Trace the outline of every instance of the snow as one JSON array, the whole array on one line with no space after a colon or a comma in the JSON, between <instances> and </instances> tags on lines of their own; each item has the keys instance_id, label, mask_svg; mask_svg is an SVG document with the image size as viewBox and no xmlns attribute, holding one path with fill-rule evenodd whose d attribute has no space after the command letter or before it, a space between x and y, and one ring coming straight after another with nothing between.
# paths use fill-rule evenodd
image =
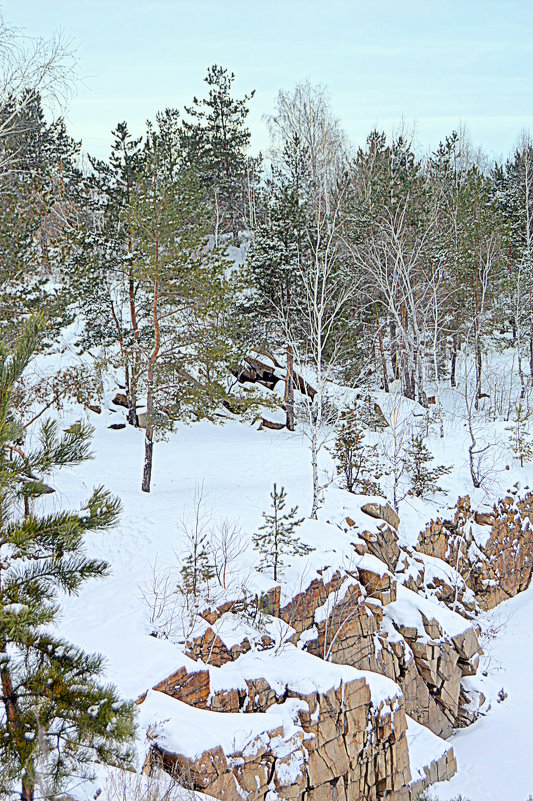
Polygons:
<instances>
[{"instance_id":1,"label":"snow","mask_svg":"<svg viewBox=\"0 0 533 801\"><path fill-rule=\"evenodd\" d=\"M311 483L308 443L301 432L261 430L230 418L223 426L206 422L178 426L177 432L155 446L152 493L140 492L144 432L130 427L113 431L108 426L123 419L121 409L111 404L112 390L101 416L67 407L64 424L83 415L96 427L93 462L59 472L50 482L58 490L40 501L45 508L82 507L94 485L102 484L121 497L124 509L117 528L88 537L87 553L111 562L112 576L86 585L78 597L64 599L59 633L88 650L105 654L106 676L126 698L136 699L148 690L145 702L139 705L141 732L151 725L161 729L167 743L194 757L209 746L222 745L230 751L251 742L265 730L283 727L285 739L294 729L295 704L278 704L267 712L233 716L194 708L150 689L183 665L189 670L205 669L205 665L188 659L174 642L150 636L149 614L140 589L149 582L156 561L179 584L179 521L190 512L195 490L202 486L204 501L214 520L230 519L238 524L248 545L270 503L273 482L287 489L287 507L298 504L300 517L310 513ZM441 801L447 801L461 794L470 801L525 801L533 789L530 766L533 758L533 683L529 674L533 658L533 588L488 614L483 626L495 629L480 667L488 674L464 680L474 702L480 689L487 697L479 722L457 733L446 744L413 721L408 723L413 773L443 748L453 745L459 766L457 778L434 789ZM287 641L296 634L290 626L267 620L267 630L277 643L272 652L253 650L219 669L209 667L212 690L245 686L245 679L265 676L275 689L290 686L300 693L321 691L362 676L370 685L374 706L392 703L400 691L394 683L380 675L328 663L301 651L308 633L301 636L297 647ZM305 556L288 558L282 580L282 602L304 589L321 569L325 581L339 568L366 568L385 575L387 568L372 555L357 556L353 548L363 529L378 534L381 523L360 511L363 502L383 503L385 498L354 496L331 484L317 521L307 519L298 530L299 539L316 550ZM533 478L531 466L504 471L510 457L501 460L488 489L472 490L466 455L467 436L456 395L443 389L442 396L447 410L445 439L432 432L427 440L438 464L454 464L454 471L440 481L446 492L428 500L406 496L400 504L400 542L415 547L419 533L430 519L451 518L457 497L469 493L473 507L485 512L517 479L527 488ZM443 605L415 593L398 583L398 599L384 608L383 629L392 641L399 636L391 623L415 627L422 638L427 638L421 614L437 620L448 637L462 634L469 623ZM255 573L259 557L249 544L236 571L247 576L254 591L266 591L276 584L269 575ZM246 636L247 627L228 612L214 627L229 647ZM441 576L453 586L460 579L453 569L441 561L415 554L424 564L427 581ZM475 541L481 546L491 529L474 525ZM393 399L383 393L373 393L387 415ZM323 468L332 472L331 458L324 449L321 456ZM416 405L402 399L402 409L420 412ZM499 704L498 694L502 686L509 696ZM60 358L65 363L73 356L68 348ZM492 429L501 436L504 426L498 421ZM356 523L348 529L346 516Z\"/></svg>"},{"instance_id":2,"label":"snow","mask_svg":"<svg viewBox=\"0 0 533 801\"><path fill-rule=\"evenodd\" d=\"M384 608L384 614L389 617L399 626L412 627L417 629L419 638L427 641L428 637L423 624L422 614L429 620L436 619L443 630L453 638L465 632L472 625L465 618L444 606L438 605L431 600L425 598L400 584L397 585L397 600Z\"/></svg>"},{"instance_id":3,"label":"snow","mask_svg":"<svg viewBox=\"0 0 533 801\"><path fill-rule=\"evenodd\" d=\"M492 638L484 642L485 655L482 659L480 669L488 674L484 682L482 673L474 679L488 697L483 714L476 723L454 735L448 742L453 745L458 764L458 772L452 781L435 785L434 794L441 801L451 801L460 794L470 801L526 801L533 792L533 684L531 672L533 661L533 586L526 591L498 606L487 615L484 624L485 630L492 630ZM498 701L498 694L502 688L509 696L502 701Z\"/></svg>"},{"instance_id":4,"label":"snow","mask_svg":"<svg viewBox=\"0 0 533 801\"><path fill-rule=\"evenodd\" d=\"M94 778L83 780L76 779L74 786L68 788L69 795L61 798L73 797L76 801L95 801L98 797L108 801L133 801L137 799L145 800L157 798L164 798L168 801L213 801L212 797L200 792L178 786L166 773L160 772L156 775L148 776L144 773L125 771L109 766L96 764Z\"/></svg>"},{"instance_id":5,"label":"snow","mask_svg":"<svg viewBox=\"0 0 533 801\"><path fill-rule=\"evenodd\" d=\"M424 767L429 766L431 762L437 761L450 750L451 746L450 742L443 741L442 739L420 724L411 717L407 716L407 736L410 758L410 763L412 778L413 782L417 780L426 778Z\"/></svg>"},{"instance_id":6,"label":"snow","mask_svg":"<svg viewBox=\"0 0 533 801\"><path fill-rule=\"evenodd\" d=\"M318 657L301 650L290 643L286 643L281 649L259 652L249 652L239 657L236 661L227 663L220 668L211 670L211 685L212 691L241 687L243 681L264 677L278 695L282 696L287 688L296 693L304 695L315 693L325 693L348 682L364 679L369 686L372 702L377 708L387 700L401 696L401 692L394 682L381 675L367 671L362 671L349 666L327 662Z\"/></svg>"},{"instance_id":7,"label":"snow","mask_svg":"<svg viewBox=\"0 0 533 801\"><path fill-rule=\"evenodd\" d=\"M147 690L182 667L191 672L197 671L203 667L201 663L195 662L169 641L155 638L133 628L126 628L127 616L113 618L96 626L87 627L86 631L76 630L76 641L82 643L87 650L94 652L98 651L105 655L107 664L106 677L118 686L125 697L135 700ZM70 619L63 622L62 631L71 631L76 622ZM119 628L121 619L125 627L120 633Z\"/></svg>"},{"instance_id":8,"label":"snow","mask_svg":"<svg viewBox=\"0 0 533 801\"><path fill-rule=\"evenodd\" d=\"M323 582L330 580L337 567L351 570L358 568L373 572L380 576L390 575L386 565L371 554L357 555L352 545L359 540L350 528L348 532L323 520L324 513L319 515L319 520L305 519L298 529L297 534L301 541L313 548L312 552L303 556L291 556L291 564L284 570L282 589L282 603L288 601L298 593L303 591L316 576L318 570L322 571ZM364 519L369 521L370 525L365 526L365 530L372 531L375 523L381 522L360 513ZM326 566L331 569L324 572Z\"/></svg>"},{"instance_id":9,"label":"snow","mask_svg":"<svg viewBox=\"0 0 533 801\"><path fill-rule=\"evenodd\" d=\"M285 717L269 710L265 713L250 713L243 715L212 711L190 706L161 692L150 690L142 704L139 705L139 726L144 730L148 729L157 732L158 742L169 751L194 760L207 750L221 746L227 755L252 747L253 742L267 731L283 728ZM288 736L293 733L289 729Z\"/></svg>"}]
</instances>

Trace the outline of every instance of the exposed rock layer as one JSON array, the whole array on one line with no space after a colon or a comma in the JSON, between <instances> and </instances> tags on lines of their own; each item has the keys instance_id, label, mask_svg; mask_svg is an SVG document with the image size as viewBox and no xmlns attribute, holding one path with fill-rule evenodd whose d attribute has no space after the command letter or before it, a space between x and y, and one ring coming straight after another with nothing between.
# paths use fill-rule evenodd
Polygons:
<instances>
[{"instance_id":1,"label":"exposed rock layer","mask_svg":"<svg viewBox=\"0 0 533 801\"><path fill-rule=\"evenodd\" d=\"M293 597L282 601L279 586L266 593L260 602L271 618L283 620L288 630L283 643L262 630L237 642L224 636L224 621L244 602L240 599L217 609L205 610L203 630L186 643L186 653L198 662L198 670L181 668L153 688L199 709L241 715L281 710L291 717L291 726L268 728L245 747L230 753L216 746L192 759L156 743L150 758L206 794L233 801L279 798L309 801L409 801L433 782L451 778L456 769L453 750L444 748L437 758L411 776L407 736L407 715L441 737L447 738L456 727L467 725L476 717L462 679L476 674L480 652L476 624L447 611L449 627L424 593L424 563L416 551L399 549L396 531L398 521L385 506L373 503L364 512L382 521L374 531L356 531L351 569L322 569ZM461 586L451 587L447 578L431 588L436 598L454 608L476 610L465 587L479 594L488 607L528 586L532 570L533 537L528 524L533 495L519 501L510 496L495 506L493 514L483 517L472 512L468 498L460 499L453 521L432 521L420 536L419 551L456 567ZM316 658L388 677L400 688L377 702L373 700L369 681L362 675L308 692L286 683L281 689L261 675L248 675L242 686L213 690L211 679L213 672L247 659L248 652L265 651L265 657L275 659L275 647L296 648L302 660ZM348 518L346 535L349 539L353 522ZM413 613L409 619L403 614L406 604ZM478 529L487 528L482 544Z\"/></svg>"},{"instance_id":2,"label":"exposed rock layer","mask_svg":"<svg viewBox=\"0 0 533 801\"><path fill-rule=\"evenodd\" d=\"M489 609L529 587L533 570L533 527L530 522L533 511L533 492L520 499L516 490L494 505L491 513L479 513L472 509L469 496L460 497L457 502L453 519L431 521L420 535L417 548L421 552L445 561L458 571L475 594L478 601L484 608Z\"/></svg>"}]
</instances>

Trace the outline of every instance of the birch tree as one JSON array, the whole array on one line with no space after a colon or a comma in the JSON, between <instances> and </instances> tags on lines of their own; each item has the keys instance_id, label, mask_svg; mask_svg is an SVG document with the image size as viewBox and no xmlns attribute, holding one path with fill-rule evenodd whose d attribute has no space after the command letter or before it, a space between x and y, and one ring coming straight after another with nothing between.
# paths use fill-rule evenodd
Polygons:
<instances>
[{"instance_id":1,"label":"birch tree","mask_svg":"<svg viewBox=\"0 0 533 801\"><path fill-rule=\"evenodd\" d=\"M322 492L319 465L320 452L332 435L340 412L330 396L329 383L340 374L340 364L345 331L344 319L350 299L356 290L356 282L351 280L346 265L346 250L343 234L347 157L346 140L338 122L333 115L325 88L305 83L296 85L293 91L279 91L274 114L267 120L272 138L274 159L281 165L297 163L301 165L294 188L299 217L295 240L297 260L294 270L298 291L279 300L277 311L287 345L287 373L289 386L293 384L292 369L294 364L299 375L309 375L314 390L302 383L301 402L301 423L310 446L312 481L312 497L311 516L317 518Z\"/></svg>"},{"instance_id":2,"label":"birch tree","mask_svg":"<svg viewBox=\"0 0 533 801\"><path fill-rule=\"evenodd\" d=\"M309 440L312 472L312 500L311 517L316 518L321 504L322 492L319 469L319 456L324 446L330 439L340 414L338 403L331 397L330 384L335 378L339 379L344 335L344 316L350 301L357 289L346 268L346 256L342 235L342 187L331 193L324 183L317 186L313 209L308 219L299 260L301 295L293 302L290 314L287 309L280 309L288 341L300 376L308 372L314 391L305 388L301 395L301 403L305 435Z\"/></svg>"}]
</instances>

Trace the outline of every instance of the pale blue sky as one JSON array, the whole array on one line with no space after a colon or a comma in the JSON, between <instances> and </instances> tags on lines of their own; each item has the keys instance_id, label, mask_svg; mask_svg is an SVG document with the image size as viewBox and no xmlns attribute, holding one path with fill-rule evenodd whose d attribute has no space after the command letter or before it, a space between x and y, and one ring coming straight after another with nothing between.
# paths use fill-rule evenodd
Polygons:
<instances>
[{"instance_id":1,"label":"pale blue sky","mask_svg":"<svg viewBox=\"0 0 533 801\"><path fill-rule=\"evenodd\" d=\"M142 132L144 120L166 106L181 107L204 90L203 78L209 64L219 63L235 71L237 93L256 88L250 116L254 149L264 148L268 141L262 115L270 111L277 91L307 77L330 88L334 109L351 139L360 144L373 125L389 131L403 118L410 124L415 123L419 145L432 147L462 121L467 124L474 141L493 154L508 153L521 129L533 129L533 0L322 0L46 0L0 0L0 6L8 20L34 34L48 35L59 28L75 45L83 78L67 114L72 134L83 139L85 149L103 156L108 152L111 128L125 118L134 132Z\"/></svg>"}]
</instances>

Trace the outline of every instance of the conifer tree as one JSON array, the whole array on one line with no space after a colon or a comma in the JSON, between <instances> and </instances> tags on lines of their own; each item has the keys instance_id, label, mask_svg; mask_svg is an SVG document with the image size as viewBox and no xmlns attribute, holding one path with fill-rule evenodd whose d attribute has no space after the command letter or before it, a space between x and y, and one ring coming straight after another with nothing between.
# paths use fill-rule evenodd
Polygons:
<instances>
[{"instance_id":1,"label":"conifer tree","mask_svg":"<svg viewBox=\"0 0 533 801\"><path fill-rule=\"evenodd\" d=\"M512 426L507 427L506 431L510 432L510 442L513 455L519 460L522 467L533 458L533 443L529 434L529 422L532 415L519 403L515 408Z\"/></svg>"},{"instance_id":2,"label":"conifer tree","mask_svg":"<svg viewBox=\"0 0 533 801\"><path fill-rule=\"evenodd\" d=\"M404 459L406 472L411 480L411 493L418 497L424 498L439 492L442 492L442 488L437 483L440 477L451 473L451 467L447 467L442 465L432 468L428 466L433 460L433 456L425 444L422 434L413 434L410 438L406 449L406 453Z\"/></svg>"},{"instance_id":3,"label":"conifer tree","mask_svg":"<svg viewBox=\"0 0 533 801\"><path fill-rule=\"evenodd\" d=\"M280 336L278 319L280 310L291 306L302 291L300 271L300 260L305 218L305 201L303 189L307 179L307 153L296 136L285 145L281 162L273 166L271 176L266 183L265 190L263 219L255 229L247 267L251 290L250 308L262 320L265 331L271 336L274 345L284 341Z\"/></svg>"},{"instance_id":4,"label":"conifer tree","mask_svg":"<svg viewBox=\"0 0 533 801\"><path fill-rule=\"evenodd\" d=\"M78 422L61 434L57 423L44 423L34 448L25 447L23 428L13 412L12 396L42 337L43 321L32 317L25 325L10 353L0 344L0 703L0 762L4 769L0 794L10 798L18 782L20 800L33 801L37 784L55 796L70 777L83 775L94 761L128 764L134 730L132 705L120 701L113 686L101 684L102 657L87 654L56 635L52 627L59 613L58 594L76 594L87 580L106 576L109 565L84 554L85 535L110 528L117 519L120 503L101 487L95 490L81 511L37 512L39 499L52 490L43 478L55 467L78 464L88 458L91 429Z\"/></svg>"},{"instance_id":5,"label":"conifer tree","mask_svg":"<svg viewBox=\"0 0 533 801\"><path fill-rule=\"evenodd\" d=\"M502 292L507 272L505 263L507 246L507 230L494 198L492 181L474 166L467 173L462 184L458 188L458 216L459 246L458 273L459 285L458 294L463 305L464 325L471 328L476 369L475 405L477 410L482 391L485 339L502 319L500 311L507 294ZM498 295L500 303L494 303Z\"/></svg>"},{"instance_id":6,"label":"conifer tree","mask_svg":"<svg viewBox=\"0 0 533 801\"><path fill-rule=\"evenodd\" d=\"M303 543L295 535L296 528L303 522L303 518L296 519L298 507L296 506L285 512L286 498L286 489L282 486L279 491L275 482L271 494L271 513L262 512L265 522L253 536L253 543L261 554L260 571L271 571L274 580L278 581L283 572L284 558L289 555L305 555L315 549Z\"/></svg>"},{"instance_id":7,"label":"conifer tree","mask_svg":"<svg viewBox=\"0 0 533 801\"><path fill-rule=\"evenodd\" d=\"M529 374L533 377L533 166L533 144L529 134L522 134L512 157L504 165L496 164L492 172L492 179L495 190L495 197L509 231L508 248L508 266L511 288L509 310L514 342L516 346L518 369L522 387L521 398L525 396L526 384L523 360L525 355ZM505 302L505 294L499 300Z\"/></svg>"},{"instance_id":8,"label":"conifer tree","mask_svg":"<svg viewBox=\"0 0 533 801\"><path fill-rule=\"evenodd\" d=\"M55 329L53 324L64 319L67 298L63 287L50 282L50 276L61 262L73 228L71 211L79 176L76 163L79 147L68 135L62 118L50 124L45 119L40 96L37 92L28 90L20 96L0 97L0 130L7 129L0 138L0 334L7 342L27 315L38 310L46 309L50 334Z\"/></svg>"},{"instance_id":9,"label":"conifer tree","mask_svg":"<svg viewBox=\"0 0 533 801\"><path fill-rule=\"evenodd\" d=\"M341 478L346 489L350 492L358 492L362 494L375 495L380 494L379 480L380 476L377 447L365 444L365 435L364 426L358 415L359 411L357 405L343 412L336 436L333 449L333 455L336 461L337 473Z\"/></svg>"},{"instance_id":10,"label":"conifer tree","mask_svg":"<svg viewBox=\"0 0 533 801\"><path fill-rule=\"evenodd\" d=\"M92 348L106 349L108 363L122 372L127 405L127 420L134 426L138 426L137 393L140 374L141 321L146 312L133 263L134 239L128 216L131 202L139 176L142 160L141 138L133 139L125 122L120 122L114 131L110 156L108 160L90 158L92 172L84 182L80 198L84 212L84 220L79 230L77 244L72 257L64 268L65 277L71 288L73 306L83 315L85 323L78 339L78 345L84 353Z\"/></svg>"},{"instance_id":11,"label":"conifer tree","mask_svg":"<svg viewBox=\"0 0 533 801\"><path fill-rule=\"evenodd\" d=\"M245 411L257 402L253 392L239 391L240 385L233 378L241 362L242 323L236 318L234 297L239 283L238 270L229 271L227 258L209 240L209 211L205 190L183 156L173 114L157 114L155 125L149 122L142 154L142 162L127 211L127 221L133 240L132 265L138 302L145 311L139 325L139 389L146 397L145 430L145 453L142 490L150 493L154 442L173 429L177 422L210 417L223 404L237 412Z\"/></svg>"},{"instance_id":12,"label":"conifer tree","mask_svg":"<svg viewBox=\"0 0 533 801\"><path fill-rule=\"evenodd\" d=\"M189 550L184 559L181 569L182 583L181 590L186 600L187 605L194 608L200 599L208 602L207 592L203 600L202 595L216 574L210 553L208 532L196 529L191 535L188 542Z\"/></svg>"},{"instance_id":13,"label":"conifer tree","mask_svg":"<svg viewBox=\"0 0 533 801\"><path fill-rule=\"evenodd\" d=\"M239 100L232 96L232 87L235 76L225 68L215 64L208 69L205 82L209 88L208 96L202 99L194 98L191 106L185 109L191 120L183 120L181 132L182 145L188 165L198 177L202 185L208 189L215 219L214 226L215 241L218 245L219 235L229 230L237 241L239 223L244 215L243 209L245 180L250 180L250 172L257 172L258 164L247 159L247 151L250 140L250 132L246 124L249 100L253 98L254 91Z\"/></svg>"},{"instance_id":14,"label":"conifer tree","mask_svg":"<svg viewBox=\"0 0 533 801\"><path fill-rule=\"evenodd\" d=\"M179 150L179 143L166 115L158 115L155 126L149 124L143 152L143 162L128 210L128 220L134 241L133 270L139 293L146 307L139 338L141 359L139 383L146 395L145 453L142 490L150 493L154 441L158 435L171 430L178 419L207 416L226 396L218 379L218 367L228 354L227 334L215 322L227 302L226 292L230 285L225 276L226 263L219 252L210 248L208 242L208 209L197 177L176 155ZM205 366L203 371L197 369L199 361Z\"/></svg>"},{"instance_id":15,"label":"conifer tree","mask_svg":"<svg viewBox=\"0 0 533 801\"><path fill-rule=\"evenodd\" d=\"M299 301L303 291L300 260L304 235L305 208L304 187L308 177L307 158L308 154L296 136L285 144L280 163L272 166L272 174L265 187L262 219L254 231L251 250L247 263L247 277L251 288L246 299L245 309L258 341L264 341L268 348L284 347L286 354L286 378L285 395L286 425L288 430L294 430L296 424L295 415L293 366L294 356L292 346L287 340L287 326L281 322L284 318L290 320L293 308Z\"/></svg>"}]
</instances>

